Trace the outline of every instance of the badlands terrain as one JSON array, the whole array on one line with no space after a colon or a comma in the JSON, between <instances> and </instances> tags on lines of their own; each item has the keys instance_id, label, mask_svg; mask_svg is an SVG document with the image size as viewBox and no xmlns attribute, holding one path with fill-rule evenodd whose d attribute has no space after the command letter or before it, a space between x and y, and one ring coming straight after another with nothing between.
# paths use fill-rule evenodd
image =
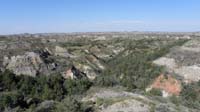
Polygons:
<instances>
[{"instance_id":1,"label":"badlands terrain","mask_svg":"<svg viewBox=\"0 0 200 112\"><path fill-rule=\"evenodd\" d=\"M199 112L200 110L200 35L198 32L194 33L171 33L149 32L109 32L105 33L98 32L94 33L68 33L70 34L53 33L6 35L0 35L0 112Z\"/></svg>"}]
</instances>

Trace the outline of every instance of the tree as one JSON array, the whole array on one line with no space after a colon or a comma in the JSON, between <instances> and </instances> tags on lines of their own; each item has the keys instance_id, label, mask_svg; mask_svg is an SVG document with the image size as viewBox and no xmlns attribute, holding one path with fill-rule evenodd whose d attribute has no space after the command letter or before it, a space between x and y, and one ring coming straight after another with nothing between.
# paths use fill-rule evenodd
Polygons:
<instances>
[{"instance_id":1,"label":"tree","mask_svg":"<svg viewBox=\"0 0 200 112\"><path fill-rule=\"evenodd\" d=\"M183 90L182 90L180 95L183 103L184 105L189 107L192 108L200 109L200 93L199 95L200 88L200 84L199 86L200 81L198 82L196 82L186 85L183 86Z\"/></svg>"},{"instance_id":2,"label":"tree","mask_svg":"<svg viewBox=\"0 0 200 112\"><path fill-rule=\"evenodd\" d=\"M0 96L0 110L2 110L7 107L11 107L12 108L19 104L19 99L21 98L20 94L16 93L8 92L6 93L1 93Z\"/></svg>"},{"instance_id":3,"label":"tree","mask_svg":"<svg viewBox=\"0 0 200 112\"><path fill-rule=\"evenodd\" d=\"M1 74L0 75L0 87L3 87L1 88L5 90L6 88L8 91L16 88L16 84L17 80L15 76L16 75L11 72L7 70L3 73Z\"/></svg>"},{"instance_id":4,"label":"tree","mask_svg":"<svg viewBox=\"0 0 200 112\"><path fill-rule=\"evenodd\" d=\"M77 80L73 80L69 79L65 80L64 84L63 84L65 91L65 93L66 91L68 95L80 94L86 91L90 88L92 84L88 79L84 78Z\"/></svg>"},{"instance_id":5,"label":"tree","mask_svg":"<svg viewBox=\"0 0 200 112\"><path fill-rule=\"evenodd\" d=\"M68 98L65 98L62 102L57 104L56 107L55 111L58 112L84 112L83 107L82 109L82 104L75 99L71 97L66 97Z\"/></svg>"}]
</instances>

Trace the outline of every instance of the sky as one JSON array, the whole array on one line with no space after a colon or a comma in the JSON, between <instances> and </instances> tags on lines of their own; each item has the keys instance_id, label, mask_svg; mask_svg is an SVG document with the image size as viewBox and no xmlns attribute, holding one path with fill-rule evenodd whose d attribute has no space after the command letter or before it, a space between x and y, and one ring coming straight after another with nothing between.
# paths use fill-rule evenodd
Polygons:
<instances>
[{"instance_id":1,"label":"sky","mask_svg":"<svg viewBox=\"0 0 200 112\"><path fill-rule=\"evenodd\" d=\"M0 0L0 34L32 33L55 33L78 32L93 32L116 31L157 31L180 32L187 32L200 31L200 0Z\"/></svg>"}]
</instances>

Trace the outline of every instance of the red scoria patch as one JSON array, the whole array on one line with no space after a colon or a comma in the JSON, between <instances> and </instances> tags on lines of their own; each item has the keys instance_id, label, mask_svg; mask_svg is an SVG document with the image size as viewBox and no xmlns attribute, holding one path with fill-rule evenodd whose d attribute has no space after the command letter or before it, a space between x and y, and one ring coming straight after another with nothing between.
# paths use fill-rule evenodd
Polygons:
<instances>
[{"instance_id":1,"label":"red scoria patch","mask_svg":"<svg viewBox=\"0 0 200 112\"><path fill-rule=\"evenodd\" d=\"M161 74L161 75L157 77L151 86L152 88L164 90L166 92L170 94L176 95L178 96L180 94L181 90L181 85L180 81L179 81L171 76L172 75L165 75Z\"/></svg>"}]
</instances>

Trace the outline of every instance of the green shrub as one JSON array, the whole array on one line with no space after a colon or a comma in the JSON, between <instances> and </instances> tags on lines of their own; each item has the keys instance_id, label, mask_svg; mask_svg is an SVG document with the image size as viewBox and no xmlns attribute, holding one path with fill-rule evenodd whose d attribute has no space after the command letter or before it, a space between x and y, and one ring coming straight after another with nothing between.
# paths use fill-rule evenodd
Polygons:
<instances>
[{"instance_id":1,"label":"green shrub","mask_svg":"<svg viewBox=\"0 0 200 112\"><path fill-rule=\"evenodd\" d=\"M5 92L7 93L1 93L0 96L0 110L2 110L7 107L11 107L12 108L16 106L17 105L19 105L19 101L21 98L21 96L19 94L15 93L7 92L9 93Z\"/></svg>"},{"instance_id":2,"label":"green shrub","mask_svg":"<svg viewBox=\"0 0 200 112\"><path fill-rule=\"evenodd\" d=\"M192 108L200 109L200 93L199 95L200 87L200 80L199 82L193 83L186 85L184 85L180 95L182 100L182 102L184 105L189 107Z\"/></svg>"},{"instance_id":3,"label":"green shrub","mask_svg":"<svg viewBox=\"0 0 200 112\"><path fill-rule=\"evenodd\" d=\"M66 97L68 98L65 98L62 102L57 104L55 110L55 112L84 112L82 105L82 104L75 99L71 97Z\"/></svg>"},{"instance_id":4,"label":"green shrub","mask_svg":"<svg viewBox=\"0 0 200 112\"><path fill-rule=\"evenodd\" d=\"M2 89L7 91L8 89L8 91L16 88L16 84L18 81L15 76L16 75L11 72L7 70L2 74L0 76L0 86Z\"/></svg>"},{"instance_id":5,"label":"green shrub","mask_svg":"<svg viewBox=\"0 0 200 112\"><path fill-rule=\"evenodd\" d=\"M170 44L162 45L162 40L156 39L143 39L139 40L129 40L125 41L125 50L120 53L115 57L109 61L105 61L108 66L106 70L98 77L93 81L97 84L94 85L101 86L106 86L104 87L111 86L120 85L126 87L130 90L135 89L142 89L144 90L152 81L154 79L163 72L163 68L161 67L156 66L151 62L154 60L164 55L169 52L170 48L174 46L181 45L187 41L183 40L180 40L173 42L168 43ZM161 45L155 47L155 44L159 44Z\"/></svg>"},{"instance_id":6,"label":"green shrub","mask_svg":"<svg viewBox=\"0 0 200 112\"><path fill-rule=\"evenodd\" d=\"M63 85L65 90L65 91L68 95L81 94L88 90L91 86L93 84L86 78L82 78L84 79L77 80L73 80L69 79L65 80Z\"/></svg>"},{"instance_id":7,"label":"green shrub","mask_svg":"<svg viewBox=\"0 0 200 112\"><path fill-rule=\"evenodd\" d=\"M157 89L154 89L154 88L148 92L147 93L148 95L153 96L162 96L162 94L161 90Z\"/></svg>"},{"instance_id":8,"label":"green shrub","mask_svg":"<svg viewBox=\"0 0 200 112\"><path fill-rule=\"evenodd\" d=\"M10 72L6 71L5 73L0 74L0 87L4 90L2 91L7 92L11 94L3 94L3 97L0 93L0 108L3 109L8 106L15 107L19 106L22 108L27 108L31 106L32 105L36 105L41 102L47 100L53 100L60 101L67 95L72 95L81 94L88 90L92 85L92 83L86 78L85 78L78 80L67 80L63 79L61 75L57 74L49 76L41 75L37 77L32 77L23 75L19 76L14 75ZM37 101L32 101L34 102L30 103L25 102L29 99L37 99ZM15 93L20 95L19 100L18 97L14 95L10 95Z\"/></svg>"},{"instance_id":9,"label":"green shrub","mask_svg":"<svg viewBox=\"0 0 200 112\"><path fill-rule=\"evenodd\" d=\"M174 95L170 97L170 101L176 105L177 106L179 106L181 103L181 99L177 96Z\"/></svg>"}]
</instances>

